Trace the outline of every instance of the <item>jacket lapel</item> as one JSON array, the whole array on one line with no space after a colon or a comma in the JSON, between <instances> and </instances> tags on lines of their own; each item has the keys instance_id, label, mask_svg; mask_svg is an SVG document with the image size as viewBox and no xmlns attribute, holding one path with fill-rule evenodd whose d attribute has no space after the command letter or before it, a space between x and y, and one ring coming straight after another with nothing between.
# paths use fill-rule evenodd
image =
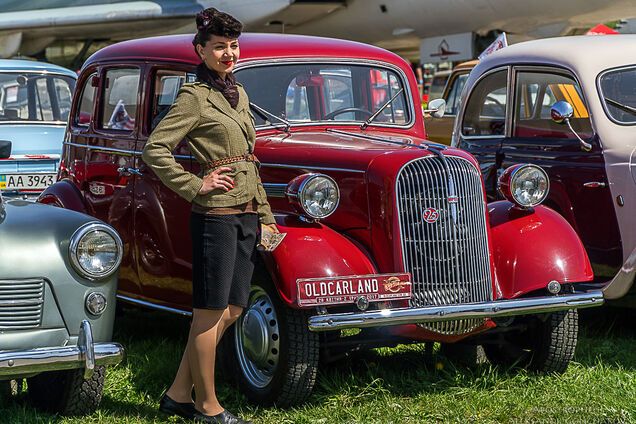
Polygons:
<instances>
[{"instance_id":1,"label":"jacket lapel","mask_svg":"<svg viewBox=\"0 0 636 424\"><path fill-rule=\"evenodd\" d=\"M224 97L221 92L213 88L211 88L207 100L217 109L221 112L233 119L240 127L244 133L247 138L248 134L245 122L238 113L244 106L246 99L241 99L245 96L239 96L239 103L236 110L231 107L229 103Z\"/></svg>"}]
</instances>

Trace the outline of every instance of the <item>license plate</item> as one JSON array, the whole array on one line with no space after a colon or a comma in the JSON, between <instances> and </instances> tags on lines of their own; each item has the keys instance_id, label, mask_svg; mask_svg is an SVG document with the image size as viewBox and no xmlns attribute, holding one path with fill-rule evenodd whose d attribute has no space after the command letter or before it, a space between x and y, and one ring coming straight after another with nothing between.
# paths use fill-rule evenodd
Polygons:
<instances>
[{"instance_id":1,"label":"license plate","mask_svg":"<svg viewBox=\"0 0 636 424\"><path fill-rule=\"evenodd\" d=\"M54 183L56 175L55 173L39 173L37 174L10 174L0 175L0 190L43 190Z\"/></svg>"},{"instance_id":2,"label":"license plate","mask_svg":"<svg viewBox=\"0 0 636 424\"><path fill-rule=\"evenodd\" d=\"M380 274L356 276L345 276L307 279L298 279L297 282L299 306L317 306L355 303L361 296L371 302L406 299L411 299L412 293L411 274L405 274Z\"/></svg>"}]
</instances>

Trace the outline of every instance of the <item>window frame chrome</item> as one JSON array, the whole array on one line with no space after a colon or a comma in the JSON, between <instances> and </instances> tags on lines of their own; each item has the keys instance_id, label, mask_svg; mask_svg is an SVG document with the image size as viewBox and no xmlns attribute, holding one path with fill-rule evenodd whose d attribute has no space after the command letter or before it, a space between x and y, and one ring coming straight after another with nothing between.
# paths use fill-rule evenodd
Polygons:
<instances>
[{"instance_id":1,"label":"window frame chrome","mask_svg":"<svg viewBox=\"0 0 636 424\"><path fill-rule=\"evenodd\" d=\"M234 73L238 74L241 70L250 68L283 65L305 65L309 63L319 65L363 65L381 68L395 72L400 79L404 89L406 100L408 103L409 120L404 124L387 124L374 122L371 126L376 127L407 129L411 129L415 124L416 120L415 115L416 111L414 106L413 97L408 77L401 68L396 65L386 62L367 59L357 59L345 58L341 59L324 57L307 57L303 58L291 58L250 60L243 63L239 62L236 66ZM292 122L292 127L331 126L338 126L349 125L358 127L365 121L344 121L320 120L322 121L298 122ZM279 128L281 125L260 125L255 127L257 131Z\"/></svg>"}]
</instances>

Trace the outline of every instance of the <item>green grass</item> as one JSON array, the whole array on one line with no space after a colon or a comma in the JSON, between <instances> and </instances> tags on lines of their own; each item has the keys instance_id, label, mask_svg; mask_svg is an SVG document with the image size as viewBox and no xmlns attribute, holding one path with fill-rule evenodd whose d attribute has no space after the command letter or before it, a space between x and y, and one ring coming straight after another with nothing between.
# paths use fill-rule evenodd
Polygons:
<instances>
[{"instance_id":1,"label":"green grass","mask_svg":"<svg viewBox=\"0 0 636 424\"><path fill-rule=\"evenodd\" d=\"M623 423L636 422L636 326L636 313L605 309L583 312L580 340L575 361L563 376L545 376L496 368L486 364L472 368L456 367L437 352L426 352L421 344L372 350L325 367L320 373L314 393L306 404L292 409L259 408L249 405L233 386L224 384L219 388L220 399L228 409L258 423L422 423L426 422L487 423ZM126 346L128 356L126 362L109 370L101 409L90 417L76 418L62 418L37 412L29 404L24 393L10 399L4 399L0 411L0 423L148 423L181 422L175 418L169 419L157 412L158 398L170 383L178 365L188 328L187 319L155 312L137 310L129 312L117 322L115 339Z\"/></svg>"}]
</instances>

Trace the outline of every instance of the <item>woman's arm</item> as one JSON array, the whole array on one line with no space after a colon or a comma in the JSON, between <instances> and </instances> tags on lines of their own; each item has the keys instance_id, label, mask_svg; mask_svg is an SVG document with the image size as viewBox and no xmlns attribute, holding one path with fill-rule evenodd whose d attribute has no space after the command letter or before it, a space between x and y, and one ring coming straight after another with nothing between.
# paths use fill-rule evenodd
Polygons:
<instances>
[{"instance_id":1,"label":"woman's arm","mask_svg":"<svg viewBox=\"0 0 636 424\"><path fill-rule=\"evenodd\" d=\"M200 114L199 101L196 94L196 88L192 86L184 86L180 90L175 102L171 107L168 113L160 122L149 137L142 154L142 159L155 173L164 184L189 202L198 194L203 184L203 180L197 176L185 170L174 158L173 151L182 140L199 124Z\"/></svg>"}]
</instances>

